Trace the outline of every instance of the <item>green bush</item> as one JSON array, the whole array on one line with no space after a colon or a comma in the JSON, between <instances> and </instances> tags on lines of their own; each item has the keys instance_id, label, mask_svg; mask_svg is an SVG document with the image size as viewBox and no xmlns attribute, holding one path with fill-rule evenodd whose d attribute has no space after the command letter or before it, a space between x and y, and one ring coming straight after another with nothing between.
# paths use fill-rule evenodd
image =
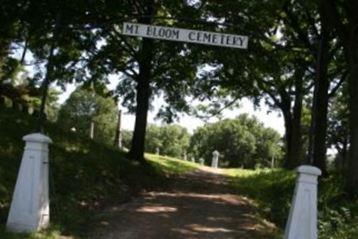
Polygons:
<instances>
[{"instance_id":1,"label":"green bush","mask_svg":"<svg viewBox=\"0 0 358 239\"><path fill-rule=\"evenodd\" d=\"M342 239L353 239L358 238L358 199L354 200L348 198L344 191L344 178L339 174L332 174L330 177L322 180L319 192L318 205L319 203L319 226L320 238L329 239L333 239L337 238Z\"/></svg>"}]
</instances>

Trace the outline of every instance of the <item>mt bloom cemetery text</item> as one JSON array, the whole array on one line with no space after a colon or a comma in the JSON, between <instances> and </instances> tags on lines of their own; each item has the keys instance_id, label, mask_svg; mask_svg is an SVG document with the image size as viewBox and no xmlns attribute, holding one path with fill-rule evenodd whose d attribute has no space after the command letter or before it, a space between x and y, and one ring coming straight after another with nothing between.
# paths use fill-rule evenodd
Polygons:
<instances>
[{"instance_id":1,"label":"mt bloom cemetery text","mask_svg":"<svg viewBox=\"0 0 358 239\"><path fill-rule=\"evenodd\" d=\"M194 43L210 45L226 47L229 47L246 49L248 44L248 37L239 35L227 34L212 32L194 30L160 26L140 24L134 23L124 23L123 25L122 34L132 36L144 37L158 39L176 41Z\"/></svg>"}]
</instances>

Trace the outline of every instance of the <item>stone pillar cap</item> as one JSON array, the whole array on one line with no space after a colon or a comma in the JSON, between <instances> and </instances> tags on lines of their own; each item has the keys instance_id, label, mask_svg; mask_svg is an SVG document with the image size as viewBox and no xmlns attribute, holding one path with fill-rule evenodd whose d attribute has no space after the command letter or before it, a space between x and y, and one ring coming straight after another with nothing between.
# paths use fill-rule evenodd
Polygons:
<instances>
[{"instance_id":1,"label":"stone pillar cap","mask_svg":"<svg viewBox=\"0 0 358 239\"><path fill-rule=\"evenodd\" d=\"M319 168L307 165L302 165L297 168L297 172L304 174L308 174L317 176L321 175L321 170Z\"/></svg>"},{"instance_id":2,"label":"stone pillar cap","mask_svg":"<svg viewBox=\"0 0 358 239\"><path fill-rule=\"evenodd\" d=\"M34 134L29 134L23 137L23 140L27 142L31 142L46 143L52 143L52 140L48 137L40 133L32 133Z\"/></svg>"}]
</instances>

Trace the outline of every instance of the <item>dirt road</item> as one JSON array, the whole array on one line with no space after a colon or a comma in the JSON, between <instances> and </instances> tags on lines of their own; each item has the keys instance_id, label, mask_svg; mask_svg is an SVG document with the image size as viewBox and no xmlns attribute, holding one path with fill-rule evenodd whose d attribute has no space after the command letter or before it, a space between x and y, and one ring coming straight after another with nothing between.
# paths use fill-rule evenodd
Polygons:
<instances>
[{"instance_id":1,"label":"dirt road","mask_svg":"<svg viewBox=\"0 0 358 239\"><path fill-rule=\"evenodd\" d=\"M90 238L101 239L203 239L234 239L239 238L246 239L253 239L257 238L268 239L272 238L272 232L276 229L273 225L260 219L256 215L256 211L248 199L234 194L228 185L228 180L217 170L213 170L205 167L201 170L196 171L173 179L173 186L170 190L146 192L140 197L129 203L108 209L99 216L98 220L98 224Z\"/></svg>"}]
</instances>

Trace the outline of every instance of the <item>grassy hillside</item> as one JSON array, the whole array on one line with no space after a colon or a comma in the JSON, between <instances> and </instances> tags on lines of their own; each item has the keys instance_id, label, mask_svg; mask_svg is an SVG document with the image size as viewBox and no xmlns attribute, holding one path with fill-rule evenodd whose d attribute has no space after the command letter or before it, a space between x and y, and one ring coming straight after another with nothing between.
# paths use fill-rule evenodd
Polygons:
<instances>
[{"instance_id":1,"label":"grassy hillside","mask_svg":"<svg viewBox=\"0 0 358 239\"><path fill-rule=\"evenodd\" d=\"M79 135L61 128L54 124L47 124L46 133L54 142L50 147L50 163L51 167L50 178L51 221L53 225L49 232L30 236L17 236L3 232L20 162L23 151L24 143L21 138L32 131L37 123L33 117L8 109L0 108L0 231L0 238L51 238L58 234L57 231L71 235L84 236L91 222L91 213L115 202L127 201L143 188L162 187L166 185L165 175L169 173L178 173L194 169L193 163L180 164L178 160L162 160L154 155L149 155L149 164L143 165L125 159L125 154L118 150L99 144Z\"/></svg>"}]
</instances>

